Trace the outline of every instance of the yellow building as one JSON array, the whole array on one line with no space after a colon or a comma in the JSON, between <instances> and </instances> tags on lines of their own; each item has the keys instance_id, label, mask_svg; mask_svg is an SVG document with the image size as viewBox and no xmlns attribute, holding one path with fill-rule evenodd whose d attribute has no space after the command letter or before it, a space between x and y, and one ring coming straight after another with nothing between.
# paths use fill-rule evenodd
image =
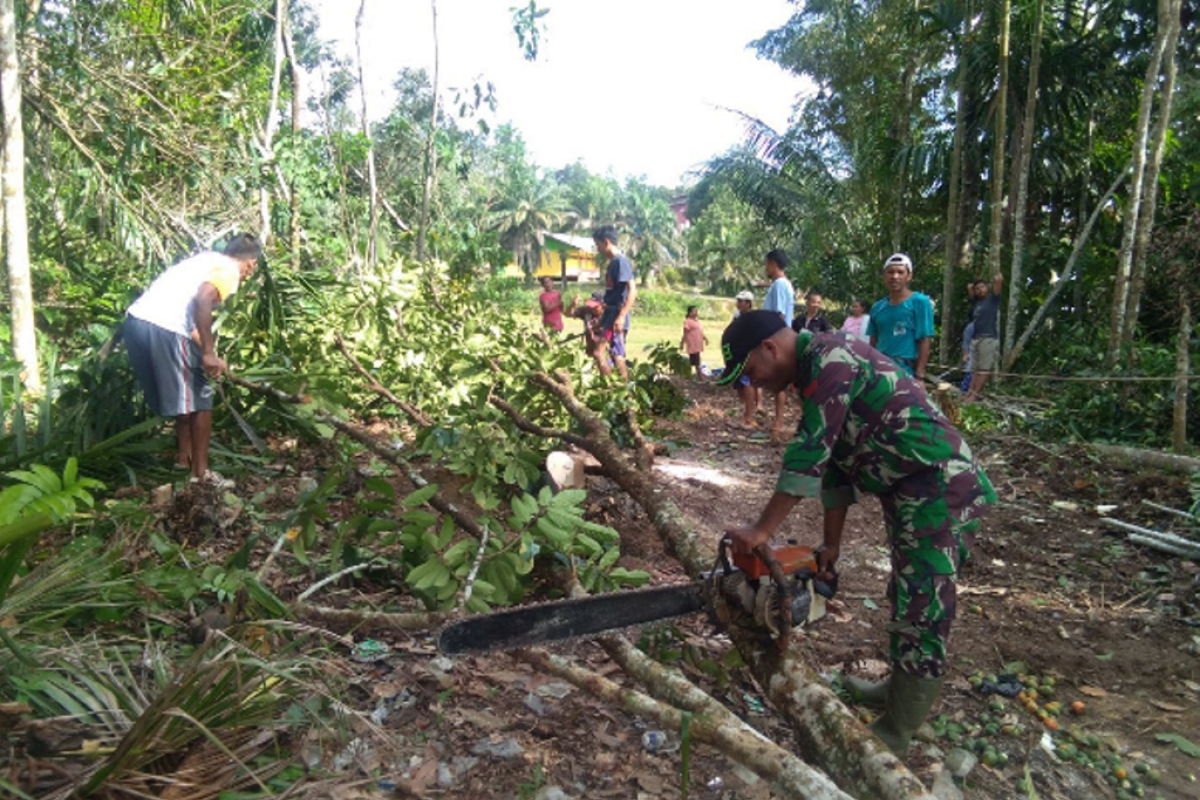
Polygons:
<instances>
[{"instance_id":1,"label":"yellow building","mask_svg":"<svg viewBox=\"0 0 1200 800\"><path fill-rule=\"evenodd\" d=\"M576 281L598 281L601 274L601 267L598 262L594 242L589 238L572 235L542 231L540 235L541 242L538 266L534 272L535 279L547 277ZM522 273L515 263L505 267L505 273L518 276Z\"/></svg>"}]
</instances>

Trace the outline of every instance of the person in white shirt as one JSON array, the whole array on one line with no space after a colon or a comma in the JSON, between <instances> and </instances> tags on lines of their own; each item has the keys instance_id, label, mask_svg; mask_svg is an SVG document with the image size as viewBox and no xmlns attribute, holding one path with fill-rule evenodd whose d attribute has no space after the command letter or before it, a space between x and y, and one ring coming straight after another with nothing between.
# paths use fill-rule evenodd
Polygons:
<instances>
[{"instance_id":1,"label":"person in white shirt","mask_svg":"<svg viewBox=\"0 0 1200 800\"><path fill-rule=\"evenodd\" d=\"M237 290L240 284L252 274L262 256L262 248L255 236L239 233L228 242L221 253L207 250L176 264L161 274L128 310L123 332L132 365L150 407L158 414L175 419L178 448L177 464L191 469L193 479L220 483L222 479L208 469L208 451L211 434L212 387L208 380L218 378L228 367L216 353L212 325L214 308Z\"/></svg>"}]
</instances>

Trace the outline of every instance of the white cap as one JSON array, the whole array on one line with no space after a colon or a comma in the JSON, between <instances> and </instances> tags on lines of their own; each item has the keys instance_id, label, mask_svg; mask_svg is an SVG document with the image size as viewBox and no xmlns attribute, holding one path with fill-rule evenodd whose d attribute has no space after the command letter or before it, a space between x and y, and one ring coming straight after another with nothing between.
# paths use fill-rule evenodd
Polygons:
<instances>
[{"instance_id":1,"label":"white cap","mask_svg":"<svg viewBox=\"0 0 1200 800\"><path fill-rule=\"evenodd\" d=\"M741 301L753 301L754 297L752 292L748 290L744 290L736 295L736 300Z\"/></svg>"},{"instance_id":2,"label":"white cap","mask_svg":"<svg viewBox=\"0 0 1200 800\"><path fill-rule=\"evenodd\" d=\"M895 253L888 258L885 262L883 268L885 270L890 266L898 264L904 266L911 275L913 271L913 267L911 259L905 253Z\"/></svg>"}]
</instances>

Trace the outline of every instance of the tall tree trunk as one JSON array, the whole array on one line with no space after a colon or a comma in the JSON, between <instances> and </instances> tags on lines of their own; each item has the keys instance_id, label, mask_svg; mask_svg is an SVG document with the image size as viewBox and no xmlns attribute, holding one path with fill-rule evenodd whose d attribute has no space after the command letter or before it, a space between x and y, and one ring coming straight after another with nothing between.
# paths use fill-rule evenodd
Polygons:
<instances>
[{"instance_id":1,"label":"tall tree trunk","mask_svg":"<svg viewBox=\"0 0 1200 800\"><path fill-rule=\"evenodd\" d=\"M1188 289L1184 288L1179 294L1180 300L1180 319L1176 353L1176 376L1174 396L1173 423L1173 451L1178 454L1184 454L1187 444L1187 419L1189 392L1190 352L1189 347L1192 330L1190 295Z\"/></svg>"},{"instance_id":2,"label":"tall tree trunk","mask_svg":"<svg viewBox=\"0 0 1200 800\"><path fill-rule=\"evenodd\" d=\"M287 0L275 0L273 47L273 69L269 105L263 133L262 150L261 155L267 165L274 166L273 143L279 124L279 98L283 65L285 57L284 38L285 17L287 13ZM265 248L271 232L271 193L265 180L259 191L260 230L259 239Z\"/></svg>"},{"instance_id":3,"label":"tall tree trunk","mask_svg":"<svg viewBox=\"0 0 1200 800\"><path fill-rule=\"evenodd\" d=\"M432 108L428 133L425 144L423 167L424 171L422 197L417 240L417 259L419 263L425 260L431 196L433 191L436 165L436 157L434 147L438 126L439 104L439 70L440 66L436 0L431 0L433 42L434 46L434 57L432 77Z\"/></svg>"},{"instance_id":4,"label":"tall tree trunk","mask_svg":"<svg viewBox=\"0 0 1200 800\"><path fill-rule=\"evenodd\" d=\"M1122 184L1127 180L1132 168L1127 165L1097 205L1091 216L1077 234L1073 248L1060 278L1037 311L1013 348L1005 353L1003 364L1006 370L1010 369L1038 328L1060 293L1069 283L1079 257L1102 211Z\"/></svg>"},{"instance_id":5,"label":"tall tree trunk","mask_svg":"<svg viewBox=\"0 0 1200 800\"><path fill-rule=\"evenodd\" d=\"M1083 167L1083 173L1079 184L1075 228L1076 237L1083 228L1087 217L1087 207L1092 177L1093 141L1095 129L1095 105L1089 105L1086 144L1087 150ZM1082 281L1075 281L1072 306L1074 316L1082 319L1084 302Z\"/></svg>"},{"instance_id":6,"label":"tall tree trunk","mask_svg":"<svg viewBox=\"0 0 1200 800\"><path fill-rule=\"evenodd\" d=\"M1013 245L1007 314L1003 349L1006 353L1014 347L1017 332L1023 274L1024 249L1027 233L1027 218L1029 175L1031 170L1033 138L1035 124L1044 15L1043 0L1035 0L1035 14L1032 49L1025 104L1019 162L1016 166L1016 195L1013 222Z\"/></svg>"},{"instance_id":7,"label":"tall tree trunk","mask_svg":"<svg viewBox=\"0 0 1200 800\"><path fill-rule=\"evenodd\" d=\"M13 355L22 366L21 377L25 390L39 394L43 389L38 364L29 250L24 169L24 143L21 106L22 102L14 0L0 0L0 105L3 111L3 151L0 178L3 187L4 241L11 307L12 341Z\"/></svg>"},{"instance_id":8,"label":"tall tree trunk","mask_svg":"<svg viewBox=\"0 0 1200 800\"><path fill-rule=\"evenodd\" d=\"M1147 256L1156 212L1158 183L1171 113L1177 68L1176 49L1180 33L1182 0L1172 0L1173 7L1170 13L1169 30L1164 48L1165 76L1160 96L1158 116L1150 143L1151 149L1143 178L1142 201L1139 211L1132 264L1132 273L1124 325L1122 330L1121 349L1130 352L1140 308L1140 300L1146 281L1148 269Z\"/></svg>"},{"instance_id":9,"label":"tall tree trunk","mask_svg":"<svg viewBox=\"0 0 1200 800\"><path fill-rule=\"evenodd\" d=\"M915 55L910 55L902 76L902 91L900 103L896 110L893 131L898 150L897 155L903 153L905 157L900 163L900 173L895 181L893 199L893 222L891 252L903 250L903 238L905 214L905 201L908 185L907 149L911 141L911 113L914 78L916 70Z\"/></svg>"},{"instance_id":10,"label":"tall tree trunk","mask_svg":"<svg viewBox=\"0 0 1200 800\"><path fill-rule=\"evenodd\" d=\"M291 87L291 124L292 146L297 148L300 142L301 84L301 71L295 52L290 12L284 16L284 36L283 41L288 62ZM293 269L298 270L300 266L300 200L295 176L292 177L289 199L289 247Z\"/></svg>"},{"instance_id":11,"label":"tall tree trunk","mask_svg":"<svg viewBox=\"0 0 1200 800\"><path fill-rule=\"evenodd\" d=\"M1120 358L1122 339L1127 314L1132 267L1146 167L1146 153L1155 90L1169 32L1171 28L1170 18L1174 5L1174 0L1158 0L1158 23L1150 61L1145 73L1135 132L1133 155L1134 171L1124 217L1123 234L1119 252L1113 291L1109 338L1105 361L1109 368L1114 367Z\"/></svg>"},{"instance_id":12,"label":"tall tree trunk","mask_svg":"<svg viewBox=\"0 0 1200 800\"><path fill-rule=\"evenodd\" d=\"M355 43L358 66L362 114L362 130L367 143L366 165L368 182L369 202L369 214L366 250L366 264L373 267L377 260L377 241L379 212L378 205L378 196L373 141L368 113L367 88L365 82L361 42L361 31L365 10L366 0L361 0L355 23Z\"/></svg>"},{"instance_id":13,"label":"tall tree trunk","mask_svg":"<svg viewBox=\"0 0 1200 800\"><path fill-rule=\"evenodd\" d=\"M953 318L955 276L960 254L959 247L962 236L959 204L963 168L963 156L966 123L967 45L971 32L972 8L971 0L967 0L957 62L955 124L949 178L945 248L945 270L943 278L942 319L942 336L940 344L940 359L943 364L953 363L952 358L956 361L960 337L955 330Z\"/></svg>"},{"instance_id":14,"label":"tall tree trunk","mask_svg":"<svg viewBox=\"0 0 1200 800\"><path fill-rule=\"evenodd\" d=\"M994 106L994 137L990 181L990 212L988 260L988 274L994 275L1000 272L1003 217L1007 113L1007 98L1009 82L1009 57L1011 0L1003 0L998 9L1000 26L998 50L999 80L996 102Z\"/></svg>"}]
</instances>

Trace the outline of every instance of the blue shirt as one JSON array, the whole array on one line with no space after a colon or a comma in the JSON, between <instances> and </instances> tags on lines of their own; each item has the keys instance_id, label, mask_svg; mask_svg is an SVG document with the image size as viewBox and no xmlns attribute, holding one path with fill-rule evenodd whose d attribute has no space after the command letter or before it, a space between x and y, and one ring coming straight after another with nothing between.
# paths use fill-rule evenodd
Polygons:
<instances>
[{"instance_id":1,"label":"blue shirt","mask_svg":"<svg viewBox=\"0 0 1200 800\"><path fill-rule=\"evenodd\" d=\"M926 338L931 338L934 334L932 302L928 296L919 292L915 292L900 304L892 304L887 297L875 303L872 307L866 333L868 337L876 338L876 349L895 360L916 361L918 354L918 340Z\"/></svg>"},{"instance_id":2,"label":"blue shirt","mask_svg":"<svg viewBox=\"0 0 1200 800\"><path fill-rule=\"evenodd\" d=\"M792 323L794 310L794 290L791 283L784 275L773 281L767 292L762 308L782 314L786 326L790 327Z\"/></svg>"},{"instance_id":3,"label":"blue shirt","mask_svg":"<svg viewBox=\"0 0 1200 800\"><path fill-rule=\"evenodd\" d=\"M606 274L606 290L604 296L605 310L600 323L601 329L609 329L615 326L618 314L628 296L630 282L634 280L634 273L631 261L623 254L619 253L610 260Z\"/></svg>"}]
</instances>

